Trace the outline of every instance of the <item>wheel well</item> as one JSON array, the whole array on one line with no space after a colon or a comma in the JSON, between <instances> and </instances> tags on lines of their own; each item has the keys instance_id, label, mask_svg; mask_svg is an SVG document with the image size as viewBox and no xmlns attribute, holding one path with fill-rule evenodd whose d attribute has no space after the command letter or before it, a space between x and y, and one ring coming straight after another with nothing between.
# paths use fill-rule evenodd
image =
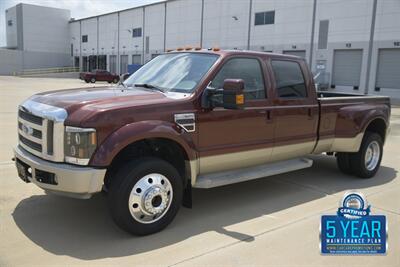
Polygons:
<instances>
[{"instance_id":1,"label":"wheel well","mask_svg":"<svg viewBox=\"0 0 400 267\"><path fill-rule=\"evenodd\" d=\"M114 158L108 169L106 174L104 183L107 188L112 181L112 174L118 171L120 167L124 165L124 163L133 159L141 157L146 156L156 157L164 160L168 162L176 168L181 176L183 181L183 185L186 186L187 179L186 178L186 170L185 161L188 160L188 156L182 146L176 142L168 139L162 138L153 138L149 139L144 139L133 143L127 146L118 153Z\"/></svg>"},{"instance_id":2,"label":"wheel well","mask_svg":"<svg viewBox=\"0 0 400 267\"><path fill-rule=\"evenodd\" d=\"M386 134L386 124L384 120L382 119L375 119L371 122L370 122L366 129L366 131L372 132L376 133L380 135L383 141L385 140Z\"/></svg>"}]
</instances>

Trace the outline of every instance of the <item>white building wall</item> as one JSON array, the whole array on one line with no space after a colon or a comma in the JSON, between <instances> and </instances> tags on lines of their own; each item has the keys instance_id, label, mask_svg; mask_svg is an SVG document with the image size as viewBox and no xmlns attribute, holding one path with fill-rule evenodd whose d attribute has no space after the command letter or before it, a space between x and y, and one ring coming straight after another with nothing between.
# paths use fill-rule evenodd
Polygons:
<instances>
[{"instance_id":1,"label":"white building wall","mask_svg":"<svg viewBox=\"0 0 400 267\"><path fill-rule=\"evenodd\" d=\"M99 26L99 54L103 55L106 54L108 55L117 54L118 46L118 13L114 13L109 15L100 16L98 20Z\"/></svg>"},{"instance_id":2,"label":"white building wall","mask_svg":"<svg viewBox=\"0 0 400 267\"><path fill-rule=\"evenodd\" d=\"M285 50L306 50L306 60L309 56L309 46L311 38L313 1L270 1L254 0L251 16L251 28L250 49L255 50L268 51L272 51L277 53L281 53ZM255 25L255 13L267 11L275 11L275 23L268 25Z\"/></svg>"},{"instance_id":3,"label":"white building wall","mask_svg":"<svg viewBox=\"0 0 400 267\"><path fill-rule=\"evenodd\" d=\"M374 94L385 95L392 96L390 97L400 98L400 89L388 88L381 88L379 92L375 91L379 49L391 48L395 48L400 49L400 1L378 1L376 15L376 19L374 41L373 50L371 61L371 75L369 75L369 92Z\"/></svg>"},{"instance_id":4,"label":"white building wall","mask_svg":"<svg viewBox=\"0 0 400 267\"><path fill-rule=\"evenodd\" d=\"M152 54L158 54L164 50L187 46L220 47L224 49L246 49L249 41L249 49L269 51L280 53L287 50L306 50L306 60L310 58L313 0L171 0L168 1L67 23L69 16L69 11L23 4L23 24L18 26L18 5L7 11L6 18L13 18L13 26L7 28L7 45L16 47L21 43L24 48L48 53L70 55L71 43L73 47L73 55L107 55L107 66L111 55L117 55L117 70L120 66L120 55L128 55L128 62L132 64L132 54L144 54L143 62L150 60ZM390 48L400 48L400 1L394 0L377 1L376 22L371 58L371 72L367 73L368 50L374 0L317 0L312 70L316 71L316 63L325 62L327 72L332 74L334 51L338 49L363 49L363 58L359 92L347 87L335 89L363 93L368 80L370 93L395 95L400 98L400 89L381 88L381 92L374 92L375 88L379 49ZM319 25L320 20L329 20L328 45L326 49L318 49ZM255 25L255 12L275 11L275 22L270 25ZM142 37L132 38L132 28L142 28ZM81 43L81 36L88 34L88 43ZM149 50L146 54L146 36L149 36ZM23 33L22 43L18 36ZM97 37L97 26L100 30ZM20 34L19 28L24 29Z\"/></svg>"},{"instance_id":5,"label":"white building wall","mask_svg":"<svg viewBox=\"0 0 400 267\"><path fill-rule=\"evenodd\" d=\"M249 10L249 0L237 1L213 0L204 0L204 7L203 30L203 47L219 47L223 49L226 48L246 49L248 36Z\"/></svg>"},{"instance_id":6,"label":"white building wall","mask_svg":"<svg viewBox=\"0 0 400 267\"><path fill-rule=\"evenodd\" d=\"M6 44L8 48L15 48L18 46L17 25L18 21L17 20L17 16L16 7L9 8L11 9L6 10L6 17L5 15L6 22L5 27L6 25ZM8 25L8 21L11 21L12 25Z\"/></svg>"},{"instance_id":7,"label":"white building wall","mask_svg":"<svg viewBox=\"0 0 400 267\"><path fill-rule=\"evenodd\" d=\"M132 54L142 54L143 40L143 8L132 9L134 10L125 11L120 13L120 54L129 54L129 63L132 63ZM132 30L135 28L142 28L142 37L132 37Z\"/></svg>"},{"instance_id":8,"label":"white building wall","mask_svg":"<svg viewBox=\"0 0 400 267\"><path fill-rule=\"evenodd\" d=\"M145 52L145 62L151 60L153 54L160 54L164 52L164 35L165 13L165 3L160 4L152 5L145 8L145 18L144 37L146 42L146 37L148 37L149 43L149 49L148 53ZM145 44L145 49L146 51L146 43Z\"/></svg>"},{"instance_id":9,"label":"white building wall","mask_svg":"<svg viewBox=\"0 0 400 267\"><path fill-rule=\"evenodd\" d=\"M80 32L80 22L73 22L75 23L70 23L70 29L71 43L73 47L73 56L80 56L80 37L81 39Z\"/></svg>"},{"instance_id":10,"label":"white building wall","mask_svg":"<svg viewBox=\"0 0 400 267\"><path fill-rule=\"evenodd\" d=\"M70 54L70 32L68 22L70 18L70 12L69 10L53 8L24 4L22 4L23 24L23 47L25 51L30 51L65 54Z\"/></svg>"},{"instance_id":11,"label":"white building wall","mask_svg":"<svg viewBox=\"0 0 400 267\"><path fill-rule=\"evenodd\" d=\"M200 45L201 17L202 1L198 0L176 0L174 1L167 2L167 19L166 42L166 49L174 49L178 47L189 46L195 47Z\"/></svg>"},{"instance_id":12,"label":"white building wall","mask_svg":"<svg viewBox=\"0 0 400 267\"><path fill-rule=\"evenodd\" d=\"M85 20L81 21L81 41L82 55L84 56L97 55L97 18L92 18ZM89 36L88 37L88 41L86 42L82 42L82 36L84 36L85 35Z\"/></svg>"},{"instance_id":13,"label":"white building wall","mask_svg":"<svg viewBox=\"0 0 400 267\"><path fill-rule=\"evenodd\" d=\"M315 45L316 53L313 69L315 72L316 61L326 61L326 71L330 75L329 80L332 81L332 72L334 61L334 51L342 49L363 49L363 58L360 78L359 93L363 93L366 84L368 48L373 7L372 2L374 1L354 0L342 1L338 4L338 0L327 0L325 1L318 1L316 13L315 30ZM318 49L318 42L319 24L320 20L329 20L328 43L327 49ZM337 86L336 90L347 92L354 92L353 87Z\"/></svg>"}]
</instances>

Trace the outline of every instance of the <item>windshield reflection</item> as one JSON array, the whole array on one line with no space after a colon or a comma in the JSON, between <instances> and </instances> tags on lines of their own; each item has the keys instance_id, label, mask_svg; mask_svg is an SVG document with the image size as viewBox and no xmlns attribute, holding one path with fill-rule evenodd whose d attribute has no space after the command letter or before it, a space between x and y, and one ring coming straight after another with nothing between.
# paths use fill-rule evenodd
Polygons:
<instances>
[{"instance_id":1,"label":"windshield reflection","mask_svg":"<svg viewBox=\"0 0 400 267\"><path fill-rule=\"evenodd\" d=\"M216 61L219 55L200 53L188 53L176 53L166 54L158 56L146 64L128 78L124 83L127 87L134 87L135 85L147 85L146 88L152 89L156 88L165 91L189 93L193 91L203 77Z\"/></svg>"}]
</instances>

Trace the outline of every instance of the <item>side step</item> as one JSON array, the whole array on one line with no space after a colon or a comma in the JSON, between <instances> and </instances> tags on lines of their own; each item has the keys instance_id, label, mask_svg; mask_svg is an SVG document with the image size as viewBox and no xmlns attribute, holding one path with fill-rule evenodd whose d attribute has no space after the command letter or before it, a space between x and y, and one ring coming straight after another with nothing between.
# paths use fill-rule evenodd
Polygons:
<instances>
[{"instance_id":1,"label":"side step","mask_svg":"<svg viewBox=\"0 0 400 267\"><path fill-rule=\"evenodd\" d=\"M294 159L272 163L255 166L246 168L227 171L208 174L198 176L196 183L193 187L198 188L210 188L222 186L246 181L270 176L284 173L306 168L311 167L313 163L312 159L304 158L297 158L299 159Z\"/></svg>"}]
</instances>

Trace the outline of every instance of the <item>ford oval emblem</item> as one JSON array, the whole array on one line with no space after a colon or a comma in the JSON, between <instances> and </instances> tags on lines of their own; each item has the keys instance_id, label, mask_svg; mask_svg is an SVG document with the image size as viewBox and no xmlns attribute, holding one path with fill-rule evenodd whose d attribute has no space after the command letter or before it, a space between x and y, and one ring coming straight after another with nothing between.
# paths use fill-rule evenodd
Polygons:
<instances>
[{"instance_id":1,"label":"ford oval emblem","mask_svg":"<svg viewBox=\"0 0 400 267\"><path fill-rule=\"evenodd\" d=\"M22 130L25 134L32 135L33 133L33 128L27 125L22 125Z\"/></svg>"}]
</instances>

